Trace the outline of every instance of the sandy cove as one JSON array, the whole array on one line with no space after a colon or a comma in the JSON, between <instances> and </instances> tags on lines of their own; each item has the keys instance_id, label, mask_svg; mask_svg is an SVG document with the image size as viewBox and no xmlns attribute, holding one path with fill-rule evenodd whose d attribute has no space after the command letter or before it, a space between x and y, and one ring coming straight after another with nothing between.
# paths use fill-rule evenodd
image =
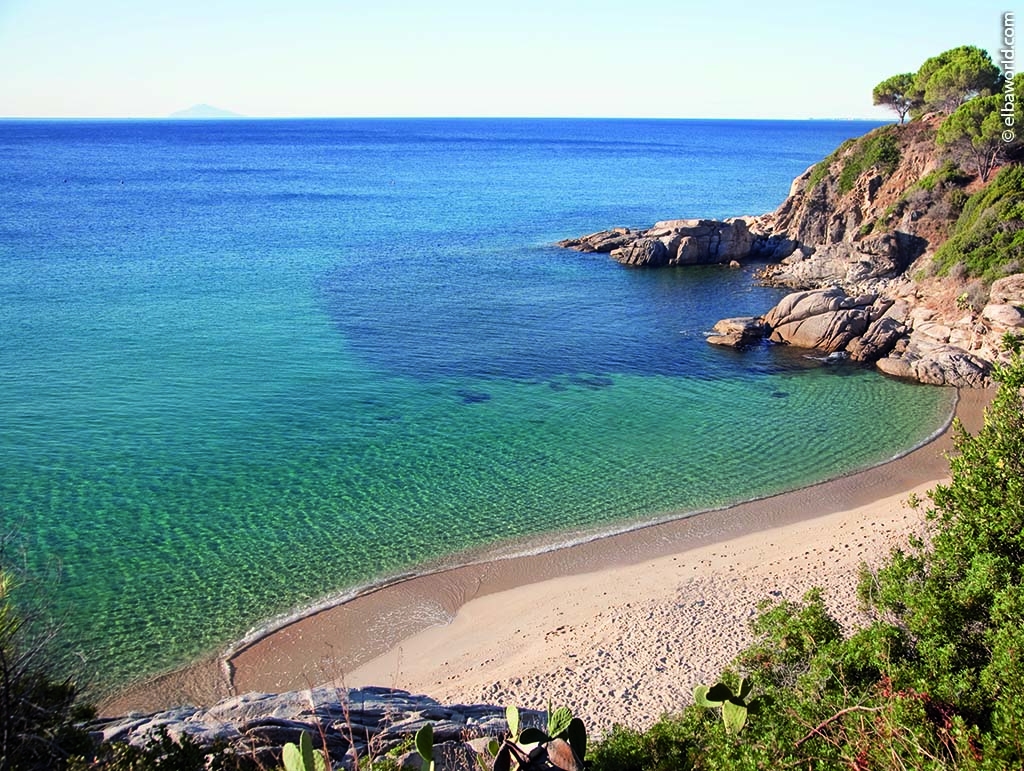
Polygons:
<instances>
[{"instance_id":1,"label":"sandy cove","mask_svg":"<svg viewBox=\"0 0 1024 771\"><path fill-rule=\"evenodd\" d=\"M598 734L616 722L641 727L690 703L693 686L710 681L752 639L748 625L762 599L798 599L813 586L822 587L828 607L849 629L865 621L854 594L860 564L878 565L911 534L924 531L923 515L905 504L912 493L920 496L949 477L946 455L953 446L949 429L928 444L889 463L811 487L542 554L484 562L403 581L297 621L217 661L203 662L133 689L102 705L104 714L164 708L179 703L208 704L233 693L284 691L330 682L351 687L371 684L402 688L450 703L491 703L543 708L549 702L568 705ZM956 413L970 432L977 432L992 392L961 391Z\"/></svg>"}]
</instances>

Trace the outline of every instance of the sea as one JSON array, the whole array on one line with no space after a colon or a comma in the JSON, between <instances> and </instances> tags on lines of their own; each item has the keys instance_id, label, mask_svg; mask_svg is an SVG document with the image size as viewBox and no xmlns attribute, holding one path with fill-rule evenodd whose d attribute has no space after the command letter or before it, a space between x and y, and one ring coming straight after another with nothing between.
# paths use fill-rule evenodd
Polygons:
<instances>
[{"instance_id":1,"label":"sea","mask_svg":"<svg viewBox=\"0 0 1024 771\"><path fill-rule=\"evenodd\" d=\"M722 317L764 313L784 292L757 284L754 265L641 270L554 246L559 239L617 226L645 228L662 219L760 214L780 205L794 178L841 143L878 124L836 121L469 119L321 119L201 121L0 121L0 527L3 562L61 624L56 645L95 688L107 691L209 655L264 627L393 578L476 559L547 548L804 486L885 461L928 439L948 419L955 396L948 389L906 384L853 364L828 365L804 351L768 346L740 352L707 345L704 334Z\"/></svg>"}]
</instances>

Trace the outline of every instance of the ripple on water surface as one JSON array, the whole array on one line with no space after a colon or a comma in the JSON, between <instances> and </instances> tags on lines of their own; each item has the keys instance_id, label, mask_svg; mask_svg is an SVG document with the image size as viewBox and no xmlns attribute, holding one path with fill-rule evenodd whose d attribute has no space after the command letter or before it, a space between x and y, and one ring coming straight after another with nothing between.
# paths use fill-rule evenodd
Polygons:
<instances>
[{"instance_id":1,"label":"ripple on water surface","mask_svg":"<svg viewBox=\"0 0 1024 771\"><path fill-rule=\"evenodd\" d=\"M285 122L208 125L122 124L0 124L0 137L12 150L0 219L1 305L0 515L5 530L16 526L33 572L60 565L54 600L66 623L65 645L96 668L100 682L115 685L216 650L271 618L389 575L457 559L464 550L564 540L567 533L610 529L778 491L881 461L926 438L949 414L950 393L902 384L851 366L828 367L778 348L736 352L707 346L703 333L724 316L762 313L781 293L755 285L749 272L718 269L628 271L601 256L565 252L543 245L561 237L618 224L645 225L671 213L720 216L773 209L796 174L868 125L680 122Z\"/></svg>"}]
</instances>

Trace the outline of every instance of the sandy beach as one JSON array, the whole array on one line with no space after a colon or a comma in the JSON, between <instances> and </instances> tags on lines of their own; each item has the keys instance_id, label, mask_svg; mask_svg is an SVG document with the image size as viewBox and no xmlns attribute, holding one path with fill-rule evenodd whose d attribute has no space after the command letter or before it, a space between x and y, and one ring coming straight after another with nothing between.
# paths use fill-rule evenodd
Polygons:
<instances>
[{"instance_id":1,"label":"sandy beach","mask_svg":"<svg viewBox=\"0 0 1024 771\"><path fill-rule=\"evenodd\" d=\"M800 599L809 588L820 587L832 612L850 629L864 621L853 590L861 563L876 566L911 534L924 531L923 514L905 504L948 478L947 454L953 445L949 429L928 444L886 464L814 486L537 555L484 562L403 581L300 620L219 659L201 663L130 690L102 705L104 714L163 708L178 703L209 703L233 693L290 690L328 682L351 687L371 684L402 688L453 703L514 703L528 708L565 703L598 734L618 722L641 728L690 703L693 686L711 680L751 639L749 623L763 599ZM962 391L956 413L969 431L976 433L992 392Z\"/></svg>"}]
</instances>

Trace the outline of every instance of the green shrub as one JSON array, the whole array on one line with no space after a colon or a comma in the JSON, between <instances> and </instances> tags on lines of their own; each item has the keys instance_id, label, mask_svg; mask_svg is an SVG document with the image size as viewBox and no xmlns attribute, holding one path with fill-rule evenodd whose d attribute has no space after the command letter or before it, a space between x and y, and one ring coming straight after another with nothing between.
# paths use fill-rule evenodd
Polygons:
<instances>
[{"instance_id":1,"label":"green shrub","mask_svg":"<svg viewBox=\"0 0 1024 771\"><path fill-rule=\"evenodd\" d=\"M77 727L77 722L93 715L91 708L77 705L77 688L71 679L54 675L52 663L47 657L47 634L39 632L37 618L23 616L13 604L14 580L11 573L0 567L0 769L62 769L69 756L89 751L91 743L86 732Z\"/></svg>"},{"instance_id":2,"label":"green shrub","mask_svg":"<svg viewBox=\"0 0 1024 771\"><path fill-rule=\"evenodd\" d=\"M838 148L812 168L807 184L807 191L811 193L829 174L832 166L843 154L848 149L858 141L855 137L841 143Z\"/></svg>"},{"instance_id":3,"label":"green shrub","mask_svg":"<svg viewBox=\"0 0 1024 771\"><path fill-rule=\"evenodd\" d=\"M811 192L826 178L830 171L832 164L835 160L838 154L834 153L817 164L812 169L807 184L807 191Z\"/></svg>"},{"instance_id":4,"label":"green shrub","mask_svg":"<svg viewBox=\"0 0 1024 771\"><path fill-rule=\"evenodd\" d=\"M953 160L947 160L942 167L919 179L914 187L928 191L948 186L962 186L970 182L970 177Z\"/></svg>"},{"instance_id":5,"label":"green shrub","mask_svg":"<svg viewBox=\"0 0 1024 771\"><path fill-rule=\"evenodd\" d=\"M887 127L870 134L859 141L854 150L845 160L838 179L838 187L840 194L844 194L852 189L857 180L865 170L875 168L884 176L891 175L899 163L901 155L898 142L893 127Z\"/></svg>"},{"instance_id":6,"label":"green shrub","mask_svg":"<svg viewBox=\"0 0 1024 771\"><path fill-rule=\"evenodd\" d=\"M69 771L266 771L266 767L253 758L233 753L224 743L209 747L200 744L186 735L176 742L165 730L161 730L143 747L137 747L121 742L104 745L98 748L95 754L73 758L69 765Z\"/></svg>"},{"instance_id":7,"label":"green shrub","mask_svg":"<svg viewBox=\"0 0 1024 771\"><path fill-rule=\"evenodd\" d=\"M1018 265L1024 260L1024 166L1005 166L986 188L976 193L968 199L957 221L953 234L937 251L934 259L940 275L948 275L954 265L963 264L968 276L977 277L989 282L1004 275L1008 267Z\"/></svg>"},{"instance_id":8,"label":"green shrub","mask_svg":"<svg viewBox=\"0 0 1024 771\"><path fill-rule=\"evenodd\" d=\"M780 602L764 608L753 625L760 638L721 677L734 690L742 671L759 694L757 716L731 735L714 711L693 706L643 732L617 727L591 749L592 768L643 771L650 769L919 769L923 771L1024 768L1024 358L1017 354L1009 366L996 369L1001 385L978 435L970 436L956 425L956 451L950 458L950 482L933 490L927 515L935 529L930 543L915 538L875 574L864 568L858 590L863 603L876 615L873 624L847 638L829 614L819 592L808 593L800 603Z\"/></svg>"},{"instance_id":9,"label":"green shrub","mask_svg":"<svg viewBox=\"0 0 1024 771\"><path fill-rule=\"evenodd\" d=\"M694 768L694 759L698 746L697 738L701 732L701 719L692 712L683 716L673 717L664 716L648 730L643 732L617 724L600 742L594 745L589 757L591 771L685 771Z\"/></svg>"},{"instance_id":10,"label":"green shrub","mask_svg":"<svg viewBox=\"0 0 1024 771\"><path fill-rule=\"evenodd\" d=\"M843 164L838 176L838 188L841 195L851 190L861 173L870 168L877 168L879 172L886 176L892 173L898 165L901 155L895 127L884 127L861 138L848 140L843 143L830 155L812 168L807 184L808 192L813 191L832 171L833 165L843 158Z\"/></svg>"}]
</instances>

